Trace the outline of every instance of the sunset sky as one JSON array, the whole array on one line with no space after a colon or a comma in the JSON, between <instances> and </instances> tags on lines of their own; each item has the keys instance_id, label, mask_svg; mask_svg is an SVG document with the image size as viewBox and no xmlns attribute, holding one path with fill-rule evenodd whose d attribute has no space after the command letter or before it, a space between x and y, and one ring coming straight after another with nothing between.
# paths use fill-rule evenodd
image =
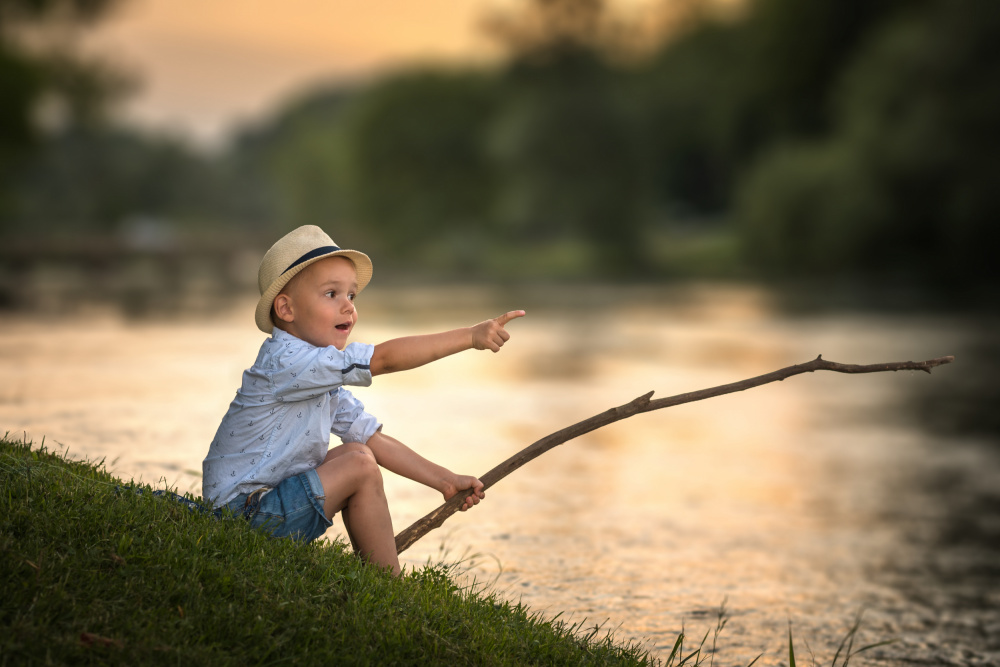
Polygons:
<instances>
[{"instance_id":1,"label":"sunset sky","mask_svg":"<svg viewBox=\"0 0 1000 667\"><path fill-rule=\"evenodd\" d=\"M131 0L87 38L90 47L126 66L140 80L140 88L124 107L126 117L147 126L171 129L201 140L216 141L235 123L246 122L275 109L283 101L314 82L353 78L412 61L458 61L487 57L488 47L477 26L483 14L509 0L200 0Z\"/></svg>"},{"instance_id":2,"label":"sunset sky","mask_svg":"<svg viewBox=\"0 0 1000 667\"><path fill-rule=\"evenodd\" d=\"M127 67L138 79L141 87L123 107L123 115L134 123L187 135L208 144L219 142L233 126L255 120L279 108L283 102L317 82L355 78L420 61L459 62L487 59L496 53L480 28L483 17L494 11L525 6L527 0L231 0L126 0L120 9L86 37L87 46ZM630 15L684 0L610 0L618 11Z\"/></svg>"}]
</instances>

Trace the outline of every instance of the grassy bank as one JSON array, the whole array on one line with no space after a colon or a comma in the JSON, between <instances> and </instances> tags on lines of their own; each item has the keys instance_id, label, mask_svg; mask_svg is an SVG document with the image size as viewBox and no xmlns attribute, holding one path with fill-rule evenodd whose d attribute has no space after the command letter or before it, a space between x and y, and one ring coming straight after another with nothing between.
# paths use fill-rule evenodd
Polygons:
<instances>
[{"instance_id":1,"label":"grassy bank","mask_svg":"<svg viewBox=\"0 0 1000 667\"><path fill-rule=\"evenodd\" d=\"M553 665L650 664L654 662L639 645L615 640L609 633L547 620L489 591L459 590L441 566L421 569L398 580L362 564L342 544L302 544L268 538L236 519L220 520L191 511L176 501L132 492L99 465L72 461L39 447L0 438L0 623L0 664L173 664L250 665L307 663L392 665L397 664Z\"/></svg>"}]
</instances>

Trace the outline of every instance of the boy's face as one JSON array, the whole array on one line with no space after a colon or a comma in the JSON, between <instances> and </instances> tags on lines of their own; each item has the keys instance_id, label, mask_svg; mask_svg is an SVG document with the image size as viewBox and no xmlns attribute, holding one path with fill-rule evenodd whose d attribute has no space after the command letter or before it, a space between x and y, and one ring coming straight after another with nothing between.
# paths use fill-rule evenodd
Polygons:
<instances>
[{"instance_id":1,"label":"boy's face","mask_svg":"<svg viewBox=\"0 0 1000 667\"><path fill-rule=\"evenodd\" d=\"M358 316L353 302L357 291L356 271L353 262L343 257L330 257L315 262L295 276L275 299L274 310L280 326L289 333L318 347L332 346L342 350L345 346Z\"/></svg>"}]
</instances>

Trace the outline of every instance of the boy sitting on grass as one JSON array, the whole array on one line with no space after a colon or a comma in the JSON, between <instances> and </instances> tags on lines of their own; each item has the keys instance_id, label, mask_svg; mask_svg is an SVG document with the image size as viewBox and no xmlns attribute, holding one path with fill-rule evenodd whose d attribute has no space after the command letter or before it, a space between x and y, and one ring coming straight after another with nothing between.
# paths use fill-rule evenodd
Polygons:
<instances>
[{"instance_id":1,"label":"boy sitting on grass","mask_svg":"<svg viewBox=\"0 0 1000 667\"><path fill-rule=\"evenodd\" d=\"M303 226L284 236L266 253L257 275L261 294L256 311L256 326L272 336L265 340L252 367L248 369L203 462L203 496L217 508L226 507L276 536L312 541L321 536L332 523L333 514L340 512L355 552L371 562L400 574L393 530L379 466L441 491L445 499L467 490L463 512L485 498L482 481L472 476L457 474L426 459L381 431L381 425L344 386L368 386L376 375L407 370L467 349L498 350L510 337L503 327L525 311L513 311L470 327L434 334L399 338L375 345L347 342L358 316L353 299L371 281L372 263L364 253L338 248L327 234L315 226ZM345 444L329 449L330 433L336 434Z\"/></svg>"}]
</instances>

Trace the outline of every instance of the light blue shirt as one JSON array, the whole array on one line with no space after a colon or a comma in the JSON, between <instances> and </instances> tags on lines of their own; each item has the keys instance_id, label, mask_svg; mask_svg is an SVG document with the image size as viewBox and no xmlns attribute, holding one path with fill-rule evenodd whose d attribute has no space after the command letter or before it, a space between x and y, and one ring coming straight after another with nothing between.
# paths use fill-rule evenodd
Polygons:
<instances>
[{"instance_id":1,"label":"light blue shirt","mask_svg":"<svg viewBox=\"0 0 1000 667\"><path fill-rule=\"evenodd\" d=\"M264 342L252 367L244 372L241 386L222 421L203 464L203 497L218 508L242 493L250 493L262 487L274 487L287 478L317 467L324 459L329 448L330 434L335 434L344 442L365 442L382 426L343 385L368 386L372 383L370 364L374 346L352 342L342 351L334 347L316 347L275 327L271 337Z\"/></svg>"}]
</instances>

